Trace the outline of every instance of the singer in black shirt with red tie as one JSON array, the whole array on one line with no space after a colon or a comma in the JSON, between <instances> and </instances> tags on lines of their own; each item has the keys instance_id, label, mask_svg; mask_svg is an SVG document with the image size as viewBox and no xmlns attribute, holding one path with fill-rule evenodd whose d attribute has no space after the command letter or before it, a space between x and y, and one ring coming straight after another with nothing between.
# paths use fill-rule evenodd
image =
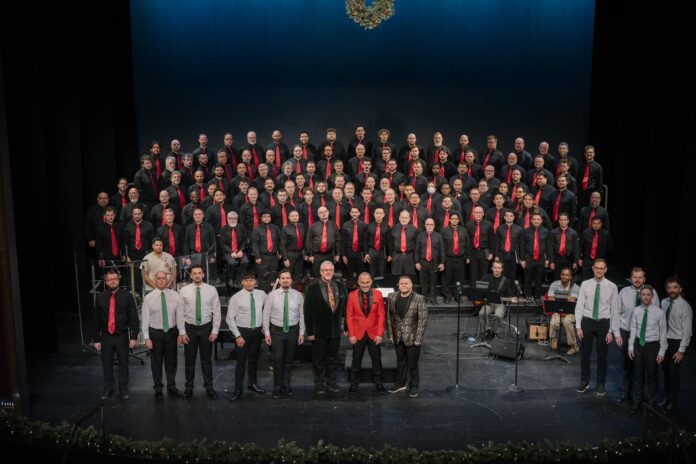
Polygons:
<instances>
[{"instance_id":1,"label":"singer in black shirt with red tie","mask_svg":"<svg viewBox=\"0 0 696 464\"><path fill-rule=\"evenodd\" d=\"M607 255L612 247L612 240L609 231L603 228L601 218L595 217L592 221L592 227L584 230L580 236L581 250L581 258L578 264L582 267L583 277L583 281L591 278L593 274L592 267L596 259L607 259Z\"/></svg>"},{"instance_id":2,"label":"singer in black shirt with red tie","mask_svg":"<svg viewBox=\"0 0 696 464\"><path fill-rule=\"evenodd\" d=\"M280 257L280 252L281 236L280 229L275 225L271 223L271 213L265 210L261 215L261 224L257 228L253 230L251 238L252 244L252 253L255 259L257 275L259 282L259 288L267 291L278 270L278 261Z\"/></svg>"},{"instance_id":3,"label":"singer in black shirt with red tie","mask_svg":"<svg viewBox=\"0 0 696 464\"><path fill-rule=\"evenodd\" d=\"M436 291L436 286L438 273L444 271L445 266L444 261L445 255L443 237L437 232L435 232L435 221L429 217L425 222L422 230L416 239L414 252L415 266L420 274L421 293L424 295L426 301L433 305L438 305Z\"/></svg>"},{"instance_id":4,"label":"singer in black shirt with red tie","mask_svg":"<svg viewBox=\"0 0 696 464\"><path fill-rule=\"evenodd\" d=\"M131 293L120 288L120 274L115 270L111 269L104 274L105 291L97 296L95 306L95 321L94 346L96 350L101 352L102 358L104 386L102 398L106 399L114 393L114 355L118 357L119 367L119 386L121 398L127 400L129 396L127 387L129 382L128 363L129 348L135 347L139 330L139 321L135 301Z\"/></svg>"},{"instance_id":5,"label":"singer in black shirt with red tie","mask_svg":"<svg viewBox=\"0 0 696 464\"><path fill-rule=\"evenodd\" d=\"M148 207L153 207L157 200L159 189L158 189L156 176L153 170L153 165L151 157L148 155L143 155L141 158L141 169L134 175L134 185L139 191L140 200L148 205Z\"/></svg>"},{"instance_id":6,"label":"singer in black shirt with red tie","mask_svg":"<svg viewBox=\"0 0 696 464\"><path fill-rule=\"evenodd\" d=\"M578 195L580 204L587 204L591 193L597 191L601 192L603 188L603 171L602 167L595 159L595 148L589 144L584 151L584 162L579 166L578 177Z\"/></svg>"},{"instance_id":7,"label":"singer in black shirt with red tie","mask_svg":"<svg viewBox=\"0 0 696 464\"><path fill-rule=\"evenodd\" d=\"M236 286L241 284L239 276L243 275L249 265L249 246L248 233L238 221L238 214L231 210L227 215L227 224L221 229L220 240L220 244L223 261L226 265L230 275L230 279Z\"/></svg>"},{"instance_id":8,"label":"singer in black shirt with red tie","mask_svg":"<svg viewBox=\"0 0 696 464\"><path fill-rule=\"evenodd\" d=\"M524 234L523 229L519 225L515 224L515 215L511 210L507 210L504 214L504 223L497 229L495 244L495 256L503 265L503 274L512 282L516 280L517 269L519 261L523 260L524 254Z\"/></svg>"},{"instance_id":9,"label":"singer in black shirt with red tie","mask_svg":"<svg viewBox=\"0 0 696 464\"><path fill-rule=\"evenodd\" d=\"M470 247L469 240L469 236L465 228L461 226L461 216L455 212L451 214L449 226L441 230L440 233L443 239L444 249L444 275L442 285L445 303L451 302L453 297L453 288L456 282L460 282L464 280L466 272L466 263ZM454 298L459 302L460 295L455 293Z\"/></svg>"},{"instance_id":10,"label":"singer in black shirt with red tie","mask_svg":"<svg viewBox=\"0 0 696 464\"><path fill-rule=\"evenodd\" d=\"M547 255L547 241L549 234L549 230L542 226L542 219L540 213L533 213L531 220L531 226L524 230L525 246L525 251L523 260L521 264L525 271L525 295L528 297L534 297L539 298L543 295L541 287L544 280L544 273L549 261Z\"/></svg>"},{"instance_id":11,"label":"singer in black shirt with red tie","mask_svg":"<svg viewBox=\"0 0 696 464\"><path fill-rule=\"evenodd\" d=\"M155 235L155 231L153 226L150 222L143 219L143 211L137 207L133 211L133 220L125 225L126 245L126 256L129 261L141 261L151 248L151 244Z\"/></svg>"},{"instance_id":12,"label":"singer in black shirt with red tie","mask_svg":"<svg viewBox=\"0 0 696 464\"><path fill-rule=\"evenodd\" d=\"M492 224L488 221L483 219L484 212L482 207L477 207L473 209L474 221L466 222L465 227L469 235L469 240L471 251L469 256L471 284L474 285L477 280L479 280L488 273L490 260L493 258L492 250L495 243Z\"/></svg>"},{"instance_id":13,"label":"singer in black shirt with red tie","mask_svg":"<svg viewBox=\"0 0 696 464\"><path fill-rule=\"evenodd\" d=\"M580 258L580 247L578 234L575 230L569 227L569 217L566 212L559 213L558 222L559 226L551 231L547 243L548 247L547 256L550 262L550 267L553 271L555 280L560 280L560 273L563 268L571 268L574 272L577 268L577 264Z\"/></svg>"},{"instance_id":14,"label":"singer in black shirt with red tie","mask_svg":"<svg viewBox=\"0 0 696 464\"><path fill-rule=\"evenodd\" d=\"M183 227L173 222L175 216L171 213L165 213L165 224L158 228L156 235L159 238L163 240L163 250L174 257L182 256L183 252L185 236L185 231Z\"/></svg>"},{"instance_id":15,"label":"singer in black shirt with red tie","mask_svg":"<svg viewBox=\"0 0 696 464\"><path fill-rule=\"evenodd\" d=\"M567 213L571 225L574 225L577 217L577 201L576 197L568 188L568 175L562 175L558 177L556 181L558 189L551 197L550 206L548 211L554 224L558 224L558 218L561 213Z\"/></svg>"},{"instance_id":16,"label":"singer in black shirt with red tie","mask_svg":"<svg viewBox=\"0 0 696 464\"><path fill-rule=\"evenodd\" d=\"M183 250L185 255L196 254L194 265L203 263L203 255L208 256L214 256L216 244L216 238L214 230L210 224L204 222L204 212L200 209L196 209L193 214L194 223L188 226L186 230Z\"/></svg>"},{"instance_id":17,"label":"singer in black shirt with red tie","mask_svg":"<svg viewBox=\"0 0 696 464\"><path fill-rule=\"evenodd\" d=\"M305 247L308 259L312 264L312 272L315 277L320 276L320 266L323 261L328 261L337 262L340 257L340 231L335 222L329 220L329 210L323 206L318 208L319 221L315 222L309 227Z\"/></svg>"},{"instance_id":18,"label":"singer in black shirt with red tie","mask_svg":"<svg viewBox=\"0 0 696 464\"><path fill-rule=\"evenodd\" d=\"M349 287L357 281L357 277L363 270L363 263L364 259L363 252L364 247L362 243L364 239L367 225L360 219L360 210L357 206L350 209L350 220L346 222L342 225L342 235L341 239L342 245L342 258L345 268L345 272L344 277L347 281Z\"/></svg>"},{"instance_id":19,"label":"singer in black shirt with red tie","mask_svg":"<svg viewBox=\"0 0 696 464\"><path fill-rule=\"evenodd\" d=\"M290 270L294 282L301 282L304 276L304 265L305 261L304 254L304 244L306 233L306 226L299 221L300 216L298 211L294 210L289 213L289 222L281 231L281 240L280 245L281 257L284 267Z\"/></svg>"},{"instance_id":20,"label":"singer in black shirt with red tie","mask_svg":"<svg viewBox=\"0 0 696 464\"><path fill-rule=\"evenodd\" d=\"M100 268L107 264L122 260L125 253L124 247L125 243L125 230L123 225L115 220L116 213L115 208L109 206L105 210L104 217L104 221L98 225L96 232L96 251Z\"/></svg>"}]
</instances>

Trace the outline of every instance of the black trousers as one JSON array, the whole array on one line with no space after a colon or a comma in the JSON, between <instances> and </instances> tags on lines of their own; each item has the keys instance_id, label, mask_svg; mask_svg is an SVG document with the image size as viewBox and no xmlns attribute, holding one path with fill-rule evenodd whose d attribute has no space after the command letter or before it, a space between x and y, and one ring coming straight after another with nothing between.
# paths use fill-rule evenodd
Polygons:
<instances>
[{"instance_id":1,"label":"black trousers","mask_svg":"<svg viewBox=\"0 0 696 464\"><path fill-rule=\"evenodd\" d=\"M289 327L288 333L284 333L282 328L271 324L270 331L272 342L271 346L273 357L274 383L275 387L290 386L292 363L295 350L298 343L299 331L299 324Z\"/></svg>"},{"instance_id":2,"label":"black trousers","mask_svg":"<svg viewBox=\"0 0 696 464\"><path fill-rule=\"evenodd\" d=\"M525 295L528 297L541 297L543 294L541 286L544 280L544 274L545 270L544 265L544 261L540 259L539 261L535 261L531 260L527 261L525 269Z\"/></svg>"},{"instance_id":3,"label":"black trousers","mask_svg":"<svg viewBox=\"0 0 696 464\"><path fill-rule=\"evenodd\" d=\"M129 350L129 339L127 331L116 335L112 335L107 332L102 335L101 343L102 347L101 351L103 368L104 384L104 389L111 391L114 389L114 355L118 360L119 388L122 393L126 393L129 380L128 362Z\"/></svg>"},{"instance_id":4,"label":"black trousers","mask_svg":"<svg viewBox=\"0 0 696 464\"><path fill-rule=\"evenodd\" d=\"M515 259L515 255L510 254L500 256L500 260L503 265L503 275L513 283L517 279L517 270L518 264Z\"/></svg>"},{"instance_id":5,"label":"black trousers","mask_svg":"<svg viewBox=\"0 0 696 464\"><path fill-rule=\"evenodd\" d=\"M465 275L465 257L451 257L445 256L445 269L443 277L442 288L443 293L446 298L450 298L453 296L458 299L460 296L456 294L456 290L454 288L456 282L464 283Z\"/></svg>"},{"instance_id":6,"label":"black trousers","mask_svg":"<svg viewBox=\"0 0 696 464\"><path fill-rule=\"evenodd\" d=\"M666 398L667 402L677 405L679 396L680 386L680 372L681 364L676 364L672 358L677 351L679 351L681 340L677 339L668 339L668 347L663 364Z\"/></svg>"},{"instance_id":7,"label":"black trousers","mask_svg":"<svg viewBox=\"0 0 696 464\"><path fill-rule=\"evenodd\" d=\"M420 346L413 345L411 346L406 346L401 340L395 347L397 362L397 383L400 385L407 385L407 373L410 381L408 385L418 387L419 381L418 363L420 354Z\"/></svg>"},{"instance_id":8,"label":"black trousers","mask_svg":"<svg viewBox=\"0 0 696 464\"><path fill-rule=\"evenodd\" d=\"M633 381L634 361L628 357L628 344L630 336L630 332L623 329L620 329L622 339L624 343L621 349L623 354L623 376L622 389L623 393L626 398L632 398L631 394Z\"/></svg>"},{"instance_id":9,"label":"black trousers","mask_svg":"<svg viewBox=\"0 0 696 464\"><path fill-rule=\"evenodd\" d=\"M369 251L370 260L369 267L370 272L373 277L382 276L386 275L386 254L384 248L379 251L370 248Z\"/></svg>"},{"instance_id":10,"label":"black trousers","mask_svg":"<svg viewBox=\"0 0 696 464\"><path fill-rule=\"evenodd\" d=\"M367 347L371 360L372 364L373 380L376 385L381 385L382 383L381 345L376 345L374 341L370 339L367 333L353 346L353 352L351 368L351 382L354 386L360 383L360 379L361 365L365 350Z\"/></svg>"},{"instance_id":11,"label":"black trousers","mask_svg":"<svg viewBox=\"0 0 696 464\"><path fill-rule=\"evenodd\" d=\"M248 255L244 254L241 259L232 258L230 254L224 254L224 261L227 267L230 276L233 280L238 281L247 269L249 265Z\"/></svg>"},{"instance_id":12,"label":"black trousers","mask_svg":"<svg viewBox=\"0 0 696 464\"><path fill-rule=\"evenodd\" d=\"M431 297L436 298L437 270L436 265L434 261L427 262L424 258L420 260L421 267L420 276L421 293L427 298Z\"/></svg>"},{"instance_id":13,"label":"black trousers","mask_svg":"<svg viewBox=\"0 0 696 464\"><path fill-rule=\"evenodd\" d=\"M185 325L185 330L190 342L184 345L185 363L185 387L187 391L193 390L194 384L196 359L200 350L201 371L203 376L204 386L207 389L213 387L212 364L212 358L213 344L209 341L209 337L212 331L212 321L199 326L187 323Z\"/></svg>"},{"instance_id":14,"label":"black trousers","mask_svg":"<svg viewBox=\"0 0 696 464\"><path fill-rule=\"evenodd\" d=\"M348 262L345 266L344 278L351 282L356 281L358 275L364 270L363 263L363 258L362 253L359 252L355 253L350 250L346 256L348 258Z\"/></svg>"},{"instance_id":15,"label":"black trousers","mask_svg":"<svg viewBox=\"0 0 696 464\"><path fill-rule=\"evenodd\" d=\"M259 283L259 288L265 291L268 291L274 277L271 273L274 273L278 271L278 258L276 254L263 254L259 258L261 259L261 263L256 265L257 276Z\"/></svg>"},{"instance_id":16,"label":"black trousers","mask_svg":"<svg viewBox=\"0 0 696 464\"><path fill-rule=\"evenodd\" d=\"M340 343L340 337L326 339L317 338L313 341L312 348L312 353L313 369L315 384L336 384L336 363L338 356L338 351Z\"/></svg>"},{"instance_id":17,"label":"black trousers","mask_svg":"<svg viewBox=\"0 0 696 464\"><path fill-rule=\"evenodd\" d=\"M263 339L261 327L255 328L251 328L239 327L240 334L245 343L242 348L236 347L236 351L237 363L235 369L235 390L240 392L243 388L245 370L248 374L248 384L257 384L257 368L260 350Z\"/></svg>"},{"instance_id":18,"label":"black trousers","mask_svg":"<svg viewBox=\"0 0 696 464\"><path fill-rule=\"evenodd\" d=\"M470 273L471 285L475 285L476 280L481 280L482 277L488 274L489 263L487 259L487 255L485 250L478 250L472 252L472 256L470 258L470 265L469 263Z\"/></svg>"},{"instance_id":19,"label":"black trousers","mask_svg":"<svg viewBox=\"0 0 696 464\"><path fill-rule=\"evenodd\" d=\"M581 326L583 333L583 339L581 343L581 381L589 383L591 377L590 372L591 360L593 345L596 344L597 356L597 384L604 384L606 380L608 346L605 341L606 336L609 331L609 327L610 323L609 319L600 319L596 321L591 318L583 317L581 321Z\"/></svg>"},{"instance_id":20,"label":"black trousers","mask_svg":"<svg viewBox=\"0 0 696 464\"><path fill-rule=\"evenodd\" d=\"M149 335L153 345L151 352L151 369L154 382L154 389L161 392L163 388L162 375L162 371L163 363L166 376L167 384L167 389L174 389L177 366L177 340L179 332L177 327L171 328L168 332L150 327L149 330Z\"/></svg>"},{"instance_id":21,"label":"black trousers","mask_svg":"<svg viewBox=\"0 0 696 464\"><path fill-rule=\"evenodd\" d=\"M553 271L553 276L554 280L560 280L560 274L562 269L568 267L572 270L572 266L573 262L572 257L568 256L563 257L554 255L553 261L555 268Z\"/></svg>"},{"instance_id":22,"label":"black trousers","mask_svg":"<svg viewBox=\"0 0 696 464\"><path fill-rule=\"evenodd\" d=\"M289 268L291 272L292 277L295 282L299 282L303 280L304 276L304 258L301 252L291 251L287 251L287 257L290 264Z\"/></svg>"},{"instance_id":23,"label":"black trousers","mask_svg":"<svg viewBox=\"0 0 696 464\"><path fill-rule=\"evenodd\" d=\"M312 264L312 275L315 277L320 277L320 268L321 264L325 261L329 261L333 263L334 254L332 252L325 254L316 253L312 256L314 256L314 261Z\"/></svg>"},{"instance_id":24,"label":"black trousers","mask_svg":"<svg viewBox=\"0 0 696 464\"><path fill-rule=\"evenodd\" d=\"M658 369L657 358L659 351L659 341L648 342L643 346L640 345L638 337L634 341L634 363L632 393L632 400L634 407L638 407L642 400L644 379L647 373L647 403L654 406L657 399L657 373Z\"/></svg>"},{"instance_id":25,"label":"black trousers","mask_svg":"<svg viewBox=\"0 0 696 464\"><path fill-rule=\"evenodd\" d=\"M400 252L395 252L391 264L391 273L395 275L407 275L412 276L416 274L414 258L413 253L407 253L403 254Z\"/></svg>"}]
</instances>

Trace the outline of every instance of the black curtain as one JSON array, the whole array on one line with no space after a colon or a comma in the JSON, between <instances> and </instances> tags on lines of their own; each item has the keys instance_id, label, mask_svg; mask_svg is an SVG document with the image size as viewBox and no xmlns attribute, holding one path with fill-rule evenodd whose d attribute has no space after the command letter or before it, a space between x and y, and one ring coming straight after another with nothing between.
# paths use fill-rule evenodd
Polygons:
<instances>
[{"instance_id":1,"label":"black curtain","mask_svg":"<svg viewBox=\"0 0 696 464\"><path fill-rule=\"evenodd\" d=\"M83 220L86 209L95 202L98 190L114 193L117 177L127 175L132 178L137 152L135 133L128 2L96 3L81 5L67 3L13 2L11 15L7 10L2 13L2 66L8 118L8 134L16 221L19 268L27 350L54 350L57 345L55 314L57 309L76 309L76 295L74 279L73 249L84 252Z\"/></svg>"},{"instance_id":2,"label":"black curtain","mask_svg":"<svg viewBox=\"0 0 696 464\"><path fill-rule=\"evenodd\" d=\"M669 275L678 274L687 290L696 285L691 267L696 257L692 221L696 165L695 161L694 78L684 67L693 54L691 30L685 5L674 2L646 2L597 1L596 13L590 131L588 141L596 146L599 161L605 169L605 182L609 187L609 208L614 242L613 263L623 275L627 275L632 266L640 266L647 270L649 282L656 286L661 296L665 295L663 281Z\"/></svg>"}]
</instances>

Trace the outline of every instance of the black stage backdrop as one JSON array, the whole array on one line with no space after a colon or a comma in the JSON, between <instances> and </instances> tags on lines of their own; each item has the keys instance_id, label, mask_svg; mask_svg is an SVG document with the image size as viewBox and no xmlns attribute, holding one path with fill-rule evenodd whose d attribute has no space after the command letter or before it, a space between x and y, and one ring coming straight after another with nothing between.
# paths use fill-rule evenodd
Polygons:
<instances>
[{"instance_id":1,"label":"black stage backdrop","mask_svg":"<svg viewBox=\"0 0 696 464\"><path fill-rule=\"evenodd\" d=\"M13 14L2 14L2 61L18 242L19 266L27 348L36 351L54 351L57 340L55 310L76 308L71 252L84 249L82 218L100 190L114 191L118 176L133 177L138 153L144 151L137 138L147 140L155 134L137 134L135 123L150 114L135 104L131 34L131 12L127 3L81 7L70 4L43 6L31 1L13 5ZM590 118L577 129L575 154L585 140L595 144L610 188L609 204L616 247L614 262L623 274L634 264L646 267L651 281L659 285L666 274L680 273L688 289L696 284L689 268L694 259L693 230L686 225L693 206L694 139L694 88L682 67L686 57L679 54L680 43L688 43L683 11L673 11L671 6L600 1L596 3L591 95L582 94L590 108ZM523 113L519 118L486 118L477 134L476 147L489 129L505 136L503 148L507 150L518 131L533 145L545 134L566 138L558 128L516 123L528 120ZM453 128L446 135L450 144L464 125L448 108L449 116L418 130L422 142L428 145L431 131L439 126ZM264 143L274 117L262 109L253 109L253 122ZM156 137L186 136L185 147L192 149L194 134L178 134L187 128L177 126L172 133L156 133ZM495 54L467 64L474 70L484 69L501 57ZM196 82L182 81L179 96L188 100ZM184 113L178 118L190 125L201 115ZM522 21L527 29L535 21L527 15ZM201 128L209 131L216 147L216 128ZM286 129L287 140L295 139L292 129ZM302 114L301 121L313 121L317 118ZM343 140L352 120L346 119ZM446 91L432 105L442 104ZM507 100L516 98L500 90ZM244 135L240 132L236 136L239 145ZM570 93L561 97L574 102ZM504 77L495 80L504 87ZM420 72L431 72L427 65ZM378 128L369 126L371 134Z\"/></svg>"}]
</instances>

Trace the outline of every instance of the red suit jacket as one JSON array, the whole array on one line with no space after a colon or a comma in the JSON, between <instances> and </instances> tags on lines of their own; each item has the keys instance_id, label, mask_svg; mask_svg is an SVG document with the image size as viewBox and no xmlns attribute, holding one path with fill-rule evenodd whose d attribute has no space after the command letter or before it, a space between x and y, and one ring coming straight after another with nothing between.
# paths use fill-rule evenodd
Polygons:
<instances>
[{"instance_id":1,"label":"red suit jacket","mask_svg":"<svg viewBox=\"0 0 696 464\"><path fill-rule=\"evenodd\" d=\"M377 336L383 336L385 327L385 308L383 296L379 291L372 289L372 305L367 317L362 310L362 304L359 300L362 293L359 289L350 293L347 301L346 318L349 337L355 337L359 340L363 338L366 331L369 337L372 341Z\"/></svg>"}]
</instances>

